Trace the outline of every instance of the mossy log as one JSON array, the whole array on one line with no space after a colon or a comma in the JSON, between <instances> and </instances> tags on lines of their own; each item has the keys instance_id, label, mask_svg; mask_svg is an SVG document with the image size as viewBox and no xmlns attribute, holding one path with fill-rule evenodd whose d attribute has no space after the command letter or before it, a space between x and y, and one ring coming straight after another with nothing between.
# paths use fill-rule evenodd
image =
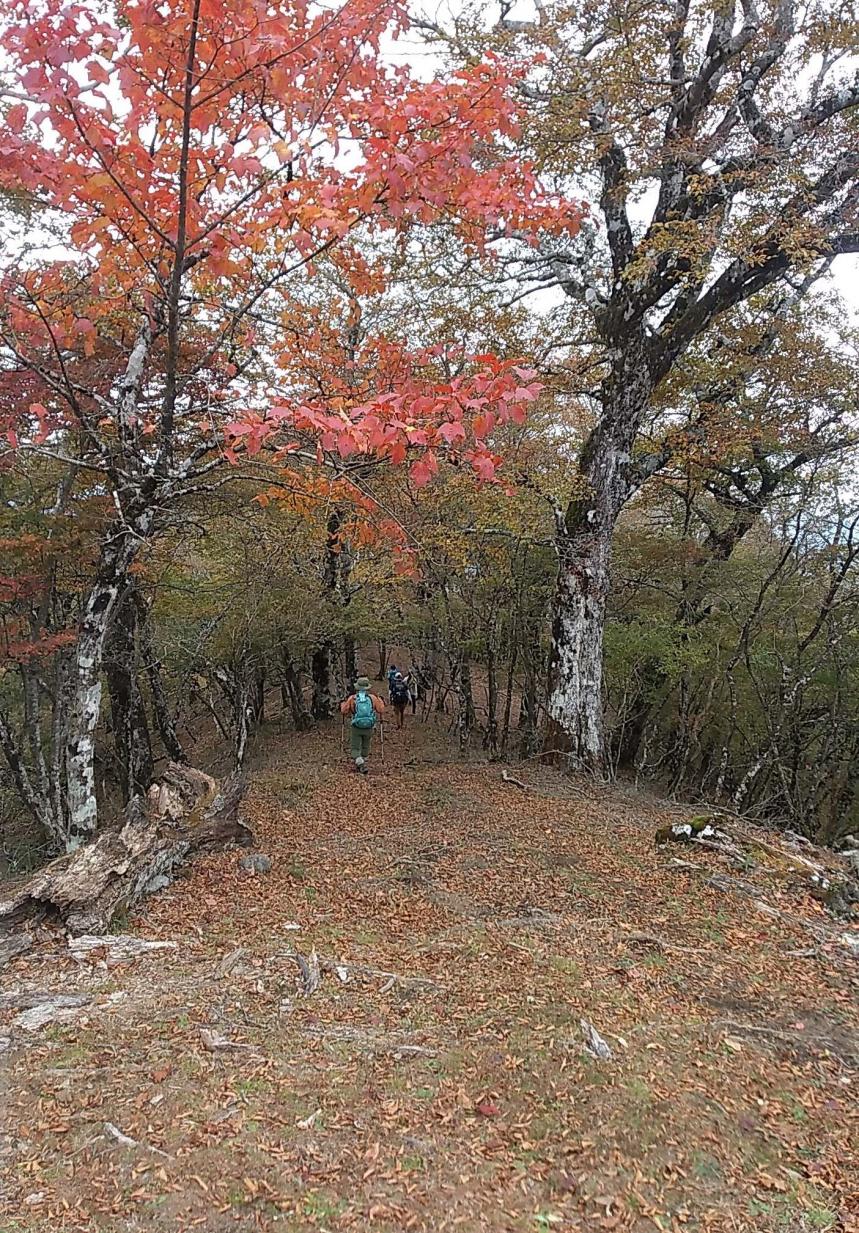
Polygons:
<instances>
[{"instance_id":1,"label":"mossy log","mask_svg":"<svg viewBox=\"0 0 859 1233\"><path fill-rule=\"evenodd\" d=\"M655 834L655 843L659 845L669 842L688 842L695 837L712 834L719 819L714 815L704 815L691 818L687 821L659 828Z\"/></svg>"}]
</instances>

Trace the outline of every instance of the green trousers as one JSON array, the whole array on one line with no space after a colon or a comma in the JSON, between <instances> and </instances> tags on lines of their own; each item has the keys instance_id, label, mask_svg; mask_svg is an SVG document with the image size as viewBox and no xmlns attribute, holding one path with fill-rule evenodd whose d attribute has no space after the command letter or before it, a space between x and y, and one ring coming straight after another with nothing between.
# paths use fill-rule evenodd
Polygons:
<instances>
[{"instance_id":1,"label":"green trousers","mask_svg":"<svg viewBox=\"0 0 859 1233\"><path fill-rule=\"evenodd\" d=\"M352 757L357 761L359 758L366 761L369 756L370 748L374 729L361 729L350 725L350 745Z\"/></svg>"}]
</instances>

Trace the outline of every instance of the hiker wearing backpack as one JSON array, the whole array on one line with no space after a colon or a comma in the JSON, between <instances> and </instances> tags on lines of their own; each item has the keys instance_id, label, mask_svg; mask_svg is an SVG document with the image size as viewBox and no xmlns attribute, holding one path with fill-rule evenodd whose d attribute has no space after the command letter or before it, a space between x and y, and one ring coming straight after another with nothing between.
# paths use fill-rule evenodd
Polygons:
<instances>
[{"instance_id":1,"label":"hiker wearing backpack","mask_svg":"<svg viewBox=\"0 0 859 1233\"><path fill-rule=\"evenodd\" d=\"M423 687L421 678L419 672L416 668L412 667L404 678L406 684L408 688L412 714L416 715L417 704L423 695L422 691Z\"/></svg>"},{"instance_id":2,"label":"hiker wearing backpack","mask_svg":"<svg viewBox=\"0 0 859 1233\"><path fill-rule=\"evenodd\" d=\"M396 725L399 730L403 727L405 709L410 701L410 694L408 678L404 678L401 673L397 672L392 680L390 688L390 699L394 709L397 721Z\"/></svg>"},{"instance_id":3,"label":"hiker wearing backpack","mask_svg":"<svg viewBox=\"0 0 859 1233\"><path fill-rule=\"evenodd\" d=\"M341 713L344 717L351 716L350 733L350 742L351 754L355 762L356 771L363 774L368 772L367 765L373 733L381 721L385 703L377 696L369 692L371 683L366 676L359 676L355 682L355 692L340 705Z\"/></svg>"}]
</instances>

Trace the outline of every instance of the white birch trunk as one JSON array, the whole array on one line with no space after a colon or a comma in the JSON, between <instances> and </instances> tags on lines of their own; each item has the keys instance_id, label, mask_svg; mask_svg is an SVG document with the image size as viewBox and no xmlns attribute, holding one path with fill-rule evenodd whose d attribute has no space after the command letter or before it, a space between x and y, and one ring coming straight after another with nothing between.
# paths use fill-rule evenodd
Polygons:
<instances>
[{"instance_id":1,"label":"white birch trunk","mask_svg":"<svg viewBox=\"0 0 859 1233\"><path fill-rule=\"evenodd\" d=\"M71 712L69 717L66 753L66 769L68 820L67 851L73 851L94 835L99 823L95 787L95 735L100 715L102 687L101 675L105 640L113 606L126 583L128 570L151 526L152 514L147 511L131 526L118 527L105 541L95 581L89 593L80 624L71 670Z\"/></svg>"}]
</instances>

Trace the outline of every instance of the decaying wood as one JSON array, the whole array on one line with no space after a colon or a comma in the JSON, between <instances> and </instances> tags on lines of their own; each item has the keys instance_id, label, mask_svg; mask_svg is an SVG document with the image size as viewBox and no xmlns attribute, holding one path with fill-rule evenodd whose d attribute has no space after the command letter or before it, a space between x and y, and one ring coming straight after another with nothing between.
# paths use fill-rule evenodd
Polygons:
<instances>
[{"instance_id":1,"label":"decaying wood","mask_svg":"<svg viewBox=\"0 0 859 1233\"><path fill-rule=\"evenodd\" d=\"M169 1154L148 1144L136 1140L123 1132L111 1122L104 1122L105 1135L121 1146L129 1148L140 1148L165 1159L172 1159Z\"/></svg>"},{"instance_id":2,"label":"decaying wood","mask_svg":"<svg viewBox=\"0 0 859 1233\"><path fill-rule=\"evenodd\" d=\"M247 1043L233 1041L213 1029L200 1028L200 1038L205 1048L210 1052L253 1051L254 1047Z\"/></svg>"},{"instance_id":3,"label":"decaying wood","mask_svg":"<svg viewBox=\"0 0 859 1233\"><path fill-rule=\"evenodd\" d=\"M383 992L398 986L417 989L438 988L437 982L427 977L403 974L376 968L370 965L351 963L347 964L321 959L320 964L324 970L333 972L342 983L357 978L384 980Z\"/></svg>"},{"instance_id":4,"label":"decaying wood","mask_svg":"<svg viewBox=\"0 0 859 1233\"><path fill-rule=\"evenodd\" d=\"M36 1031L50 1023L62 1022L75 1017L92 1000L88 995L36 994L25 998L23 1004L27 1007L11 1021L13 1027L24 1031Z\"/></svg>"},{"instance_id":5,"label":"decaying wood","mask_svg":"<svg viewBox=\"0 0 859 1233\"><path fill-rule=\"evenodd\" d=\"M130 935L93 935L85 934L75 937L70 937L68 941L69 950L73 957L80 961L91 959L103 961L110 967L129 962L149 953L166 950L178 950L178 943L171 941L152 941Z\"/></svg>"},{"instance_id":6,"label":"decaying wood","mask_svg":"<svg viewBox=\"0 0 859 1233\"><path fill-rule=\"evenodd\" d=\"M766 842L745 830L735 837L741 842L782 861L801 872L809 872L821 874L825 869L821 864L807 859L785 849Z\"/></svg>"},{"instance_id":7,"label":"decaying wood","mask_svg":"<svg viewBox=\"0 0 859 1233\"><path fill-rule=\"evenodd\" d=\"M675 945L649 932L635 931L622 927L616 935L617 939L630 945L639 945L654 948L661 951L688 953L688 947ZM696 951L706 950L696 938Z\"/></svg>"},{"instance_id":8,"label":"decaying wood","mask_svg":"<svg viewBox=\"0 0 859 1233\"><path fill-rule=\"evenodd\" d=\"M34 940L32 934L24 932L15 935L0 939L0 971L14 958L30 949Z\"/></svg>"},{"instance_id":9,"label":"decaying wood","mask_svg":"<svg viewBox=\"0 0 859 1233\"><path fill-rule=\"evenodd\" d=\"M730 826L732 839L738 844L745 844L786 863L801 872L822 873L825 866L822 860L815 861L787 849L780 844L766 841L757 833L758 829L743 815L722 806L712 808L711 813L693 818L688 824L695 830L699 829L696 824L704 823L713 826ZM787 830L784 837L790 836L795 846L799 841L810 851L815 851L814 845L808 840Z\"/></svg>"},{"instance_id":10,"label":"decaying wood","mask_svg":"<svg viewBox=\"0 0 859 1233\"><path fill-rule=\"evenodd\" d=\"M14 1009L19 1010L30 1009L50 1004L63 1008L83 1006L91 1001L90 996L83 994L62 994L51 991L29 990L16 990L0 994L0 1009Z\"/></svg>"},{"instance_id":11,"label":"decaying wood","mask_svg":"<svg viewBox=\"0 0 859 1233\"><path fill-rule=\"evenodd\" d=\"M216 971L217 977L223 978L229 975L242 961L248 957L250 953L246 947L239 946L227 954L218 965Z\"/></svg>"},{"instance_id":12,"label":"decaying wood","mask_svg":"<svg viewBox=\"0 0 859 1233\"><path fill-rule=\"evenodd\" d=\"M384 981L382 992L387 992L396 986L417 989L437 988L437 982L427 977L397 973L364 964L334 960L317 954L315 947L307 958L292 948L287 948L283 954L297 964L301 974L304 995L309 996L320 987L323 972L332 975L343 985L357 979Z\"/></svg>"},{"instance_id":13,"label":"decaying wood","mask_svg":"<svg viewBox=\"0 0 859 1233\"><path fill-rule=\"evenodd\" d=\"M438 1057L438 1049L405 1041L398 1037L387 1035L375 1029L367 1029L350 1025L310 1025L304 1029L307 1034L341 1043L353 1043L364 1052L380 1055L389 1055L397 1058L414 1057Z\"/></svg>"},{"instance_id":14,"label":"decaying wood","mask_svg":"<svg viewBox=\"0 0 859 1233\"><path fill-rule=\"evenodd\" d=\"M316 951L313 949L307 959L297 951L292 956L300 970L303 983L303 991L306 997L312 995L319 987L321 982L320 965Z\"/></svg>"},{"instance_id":15,"label":"decaying wood","mask_svg":"<svg viewBox=\"0 0 859 1233\"><path fill-rule=\"evenodd\" d=\"M201 771L171 763L161 781L150 789L146 797L137 797L128 804L119 825L101 831L94 840L50 863L25 880L9 887L0 900L0 927L13 927L31 918L51 914L58 916L72 935L106 933L118 911L131 909L142 897L171 883L177 868L201 850L231 842L249 845L254 835L238 815L244 788L243 780L236 775L220 789L217 782Z\"/></svg>"},{"instance_id":16,"label":"decaying wood","mask_svg":"<svg viewBox=\"0 0 859 1233\"><path fill-rule=\"evenodd\" d=\"M501 778L504 783L513 785L525 791L529 790L528 785L522 781L508 773L506 770L502 770L501 774Z\"/></svg>"}]
</instances>

